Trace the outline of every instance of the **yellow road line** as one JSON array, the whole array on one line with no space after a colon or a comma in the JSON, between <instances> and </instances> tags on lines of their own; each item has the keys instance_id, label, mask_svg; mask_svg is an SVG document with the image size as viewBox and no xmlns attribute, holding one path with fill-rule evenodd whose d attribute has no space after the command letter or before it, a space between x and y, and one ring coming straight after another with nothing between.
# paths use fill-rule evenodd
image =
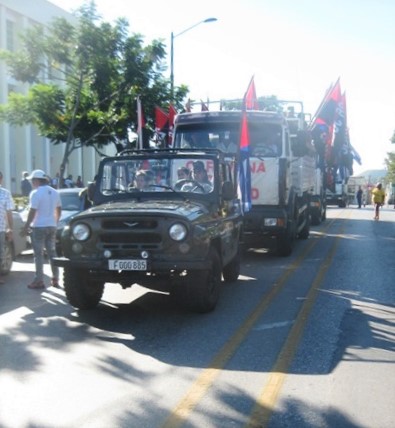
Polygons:
<instances>
[{"instance_id":1,"label":"yellow road line","mask_svg":"<svg viewBox=\"0 0 395 428\"><path fill-rule=\"evenodd\" d=\"M319 290L319 286L322 282L333 260L339 241L343 234L338 234L316 276L306 297L306 299L300 311L276 362L272 369L268 380L255 405L246 427L251 428L265 428L267 425L278 400L282 386L288 373L287 372L296 352L299 343L301 339L310 313L315 303Z\"/></svg>"},{"instance_id":2,"label":"yellow road line","mask_svg":"<svg viewBox=\"0 0 395 428\"><path fill-rule=\"evenodd\" d=\"M266 310L285 285L289 277L300 265L319 240L324 235L320 235L318 239L312 241L293 262L280 277L277 283L275 283L269 292L251 313L247 316L245 321L240 326L232 337L228 340L209 365L209 368L204 369L192 385L189 390L173 410L161 428L176 428L180 427L201 400L213 383L216 378L236 351L248 333ZM335 218L326 225L325 230L328 230L335 220Z\"/></svg>"}]
</instances>

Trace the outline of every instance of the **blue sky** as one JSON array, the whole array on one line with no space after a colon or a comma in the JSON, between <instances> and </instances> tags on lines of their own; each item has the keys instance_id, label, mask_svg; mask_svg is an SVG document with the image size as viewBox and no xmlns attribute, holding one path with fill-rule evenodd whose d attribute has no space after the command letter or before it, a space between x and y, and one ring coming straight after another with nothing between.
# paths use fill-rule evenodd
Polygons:
<instances>
[{"instance_id":1,"label":"blue sky","mask_svg":"<svg viewBox=\"0 0 395 428\"><path fill-rule=\"evenodd\" d=\"M329 85L340 77L342 90L346 92L348 121L351 142L362 157L362 167L354 162L354 171L358 174L368 169L382 169L387 152L395 150L389 141L395 128L395 27L393 19L395 15L395 2L391 0L334 0L330 2L318 0L234 0L228 3L205 0L194 2L183 0L96 0L98 11L106 21L112 21L118 17L125 17L129 22L131 32L140 32L148 43L152 38L162 39L168 44L170 53L170 35L172 31L176 34L209 17L217 17L217 22L201 24L174 39L174 65L175 85L185 83L190 87L191 98L200 99L241 98L253 74L258 96L275 95L280 99L303 100L306 112L315 112ZM82 5L84 0L49 0L55 4L70 11Z\"/></svg>"}]
</instances>

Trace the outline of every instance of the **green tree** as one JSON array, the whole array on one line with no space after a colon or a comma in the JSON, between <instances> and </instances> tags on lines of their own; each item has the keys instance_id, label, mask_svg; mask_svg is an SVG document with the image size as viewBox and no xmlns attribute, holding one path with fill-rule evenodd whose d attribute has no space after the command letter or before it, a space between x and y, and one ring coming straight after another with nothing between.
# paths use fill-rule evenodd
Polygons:
<instances>
[{"instance_id":1,"label":"green tree","mask_svg":"<svg viewBox=\"0 0 395 428\"><path fill-rule=\"evenodd\" d=\"M38 127L40 134L50 139L53 144L66 143L60 171L62 179L71 153L82 146L90 146L98 150L109 143L128 142L128 129L137 129L137 117L136 100L139 95L146 113L147 129L154 129L153 117L154 105L168 107L170 96L170 81L162 76L165 69L163 62L166 55L165 47L162 41L156 40L145 46L143 36L139 34L129 34L128 22L122 18L113 25L100 21L94 0L80 8L76 15L75 26L63 18L55 18L47 28L36 26L26 31L22 38L21 49L16 52L2 51L0 57L6 60L11 74L17 81L30 83L28 94L10 93L8 105L0 106L0 119L14 125L34 124ZM175 88L175 106L179 108L188 91L186 85Z\"/></svg>"},{"instance_id":2,"label":"green tree","mask_svg":"<svg viewBox=\"0 0 395 428\"><path fill-rule=\"evenodd\" d=\"M386 182L388 182L395 183L395 154L394 152L391 152L387 153L387 157L388 156L385 160L385 162L387 169Z\"/></svg>"}]
</instances>

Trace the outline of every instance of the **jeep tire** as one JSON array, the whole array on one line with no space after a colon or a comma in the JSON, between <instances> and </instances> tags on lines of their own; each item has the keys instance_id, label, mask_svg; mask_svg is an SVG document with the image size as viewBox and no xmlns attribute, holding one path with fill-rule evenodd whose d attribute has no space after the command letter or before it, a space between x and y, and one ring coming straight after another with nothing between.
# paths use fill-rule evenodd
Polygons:
<instances>
[{"instance_id":1,"label":"jeep tire","mask_svg":"<svg viewBox=\"0 0 395 428\"><path fill-rule=\"evenodd\" d=\"M189 271L186 278L174 288L174 294L179 304L186 306L191 311L199 313L204 313L213 311L219 299L222 269L220 259L217 250L211 248L209 252L208 259L209 267L204 270L195 270Z\"/></svg>"},{"instance_id":2,"label":"jeep tire","mask_svg":"<svg viewBox=\"0 0 395 428\"><path fill-rule=\"evenodd\" d=\"M104 282L90 279L89 273L84 270L65 268L64 271L63 282L67 299L71 305L79 309L92 309L96 307L100 301L104 290Z\"/></svg>"}]
</instances>

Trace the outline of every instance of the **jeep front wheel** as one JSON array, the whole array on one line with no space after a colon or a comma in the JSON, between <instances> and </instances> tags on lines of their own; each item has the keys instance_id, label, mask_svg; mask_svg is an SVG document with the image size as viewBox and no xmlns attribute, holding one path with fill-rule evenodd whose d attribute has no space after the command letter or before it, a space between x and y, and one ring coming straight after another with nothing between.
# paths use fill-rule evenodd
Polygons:
<instances>
[{"instance_id":1,"label":"jeep front wheel","mask_svg":"<svg viewBox=\"0 0 395 428\"><path fill-rule=\"evenodd\" d=\"M187 299L186 303L190 309L196 312L203 313L212 311L216 306L219 299L222 270L220 258L217 251L213 247L209 253L208 259L209 267L207 270L195 271L191 271L186 284L184 284L187 291Z\"/></svg>"},{"instance_id":2,"label":"jeep front wheel","mask_svg":"<svg viewBox=\"0 0 395 428\"><path fill-rule=\"evenodd\" d=\"M63 282L66 296L70 304L79 309L91 309L97 306L103 294L104 288L104 281L91 280L87 272L83 270L64 268L64 278Z\"/></svg>"}]
</instances>

